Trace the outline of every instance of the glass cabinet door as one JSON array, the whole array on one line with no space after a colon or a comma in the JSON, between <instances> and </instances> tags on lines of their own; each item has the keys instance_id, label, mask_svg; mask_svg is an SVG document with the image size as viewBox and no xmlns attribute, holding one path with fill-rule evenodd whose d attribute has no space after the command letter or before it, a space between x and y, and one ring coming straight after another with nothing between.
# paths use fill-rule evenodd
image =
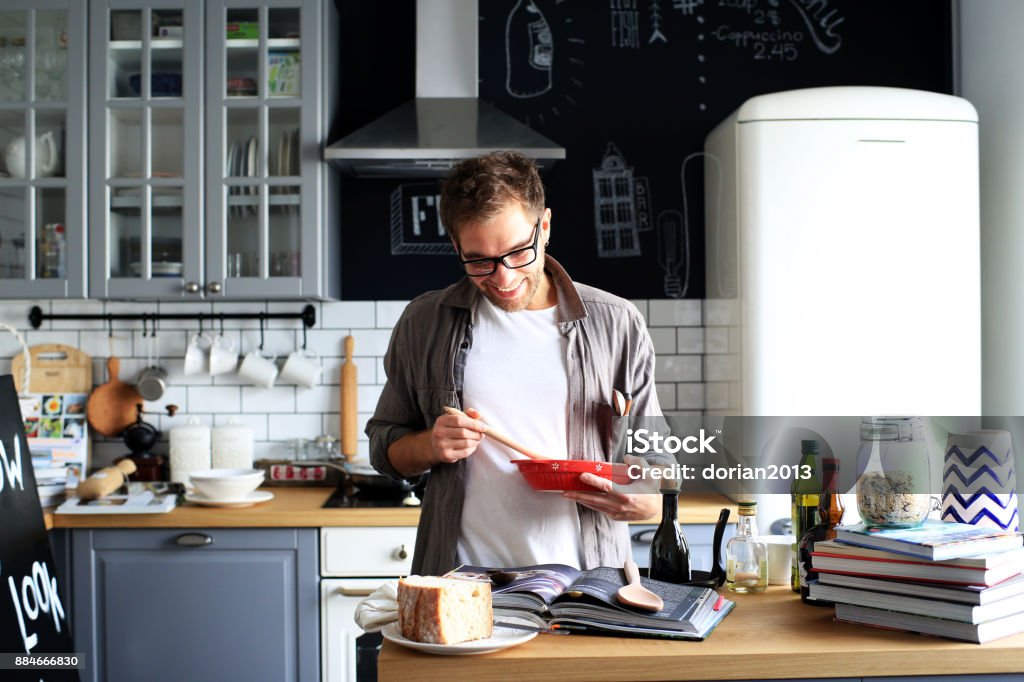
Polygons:
<instances>
[{"instance_id":1,"label":"glass cabinet door","mask_svg":"<svg viewBox=\"0 0 1024 682\"><path fill-rule=\"evenodd\" d=\"M197 297L202 277L200 185L202 29L199 3L177 0L129 1L111 0L92 4L92 110L93 139L100 143L91 156L93 268L91 282L95 296L120 297Z\"/></svg>"},{"instance_id":2,"label":"glass cabinet door","mask_svg":"<svg viewBox=\"0 0 1024 682\"><path fill-rule=\"evenodd\" d=\"M7 298L45 298L80 297L85 296L84 216L85 80L85 0L10 0L0 10L0 296Z\"/></svg>"},{"instance_id":3,"label":"glass cabinet door","mask_svg":"<svg viewBox=\"0 0 1024 682\"><path fill-rule=\"evenodd\" d=\"M309 292L303 278L315 270L317 248L304 233L318 193L306 158L311 136L316 134L317 91L312 79L317 40L317 3L284 0L247 4L242 0L222 0L208 4L206 27L208 39L207 126L207 291L231 296L276 297L301 296Z\"/></svg>"}]
</instances>

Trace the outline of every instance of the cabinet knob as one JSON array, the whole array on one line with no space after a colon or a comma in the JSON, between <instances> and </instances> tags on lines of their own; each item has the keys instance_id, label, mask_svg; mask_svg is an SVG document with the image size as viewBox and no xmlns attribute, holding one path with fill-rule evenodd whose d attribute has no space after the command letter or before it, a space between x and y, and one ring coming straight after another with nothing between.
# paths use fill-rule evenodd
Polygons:
<instances>
[{"instance_id":1,"label":"cabinet knob","mask_svg":"<svg viewBox=\"0 0 1024 682\"><path fill-rule=\"evenodd\" d=\"M396 548L392 554L392 557L397 560L406 560L409 556L407 545L404 544L397 548Z\"/></svg>"},{"instance_id":2,"label":"cabinet knob","mask_svg":"<svg viewBox=\"0 0 1024 682\"><path fill-rule=\"evenodd\" d=\"M213 544L213 538L203 533L192 532L179 535L175 540L176 544L183 547L201 547Z\"/></svg>"},{"instance_id":3,"label":"cabinet knob","mask_svg":"<svg viewBox=\"0 0 1024 682\"><path fill-rule=\"evenodd\" d=\"M195 282L189 282L185 284L184 288L186 292L192 294L199 293L201 289L200 283Z\"/></svg>"},{"instance_id":4,"label":"cabinet knob","mask_svg":"<svg viewBox=\"0 0 1024 682\"><path fill-rule=\"evenodd\" d=\"M210 282L207 286L207 291L212 294L218 294L222 291L222 286L220 282Z\"/></svg>"}]
</instances>

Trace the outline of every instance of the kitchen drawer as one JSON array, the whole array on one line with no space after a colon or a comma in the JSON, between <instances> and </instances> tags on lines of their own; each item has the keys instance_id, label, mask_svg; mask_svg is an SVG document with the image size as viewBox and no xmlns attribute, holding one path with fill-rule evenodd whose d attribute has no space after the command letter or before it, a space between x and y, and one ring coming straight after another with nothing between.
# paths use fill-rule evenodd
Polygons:
<instances>
[{"instance_id":1,"label":"kitchen drawer","mask_svg":"<svg viewBox=\"0 0 1024 682\"><path fill-rule=\"evenodd\" d=\"M321 576L407 576L411 570L412 556L415 544L416 527L389 527L355 528L321 528Z\"/></svg>"}]
</instances>

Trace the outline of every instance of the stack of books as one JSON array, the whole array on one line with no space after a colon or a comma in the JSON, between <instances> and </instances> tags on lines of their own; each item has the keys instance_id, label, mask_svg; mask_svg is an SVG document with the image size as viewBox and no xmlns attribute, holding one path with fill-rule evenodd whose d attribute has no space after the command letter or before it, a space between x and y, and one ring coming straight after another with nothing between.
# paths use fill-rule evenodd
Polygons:
<instances>
[{"instance_id":1,"label":"stack of books","mask_svg":"<svg viewBox=\"0 0 1024 682\"><path fill-rule=\"evenodd\" d=\"M68 468L63 460L54 460L48 453L34 453L32 455L32 464L39 498L42 507L50 507L57 506L66 499L66 488L68 484Z\"/></svg>"},{"instance_id":2,"label":"stack of books","mask_svg":"<svg viewBox=\"0 0 1024 682\"><path fill-rule=\"evenodd\" d=\"M1024 631L1024 541L1019 533L993 528L930 520L914 529L871 529L862 524L837 527L837 539L815 543L810 564L818 579L809 583L810 597L835 603L837 620L979 643L983 643Z\"/></svg>"}]
</instances>

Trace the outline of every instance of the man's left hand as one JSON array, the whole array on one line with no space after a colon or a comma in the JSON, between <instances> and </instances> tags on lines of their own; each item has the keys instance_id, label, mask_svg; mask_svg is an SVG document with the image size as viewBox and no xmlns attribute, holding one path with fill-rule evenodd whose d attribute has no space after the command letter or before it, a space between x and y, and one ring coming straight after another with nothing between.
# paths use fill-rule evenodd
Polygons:
<instances>
[{"instance_id":1,"label":"man's left hand","mask_svg":"<svg viewBox=\"0 0 1024 682\"><path fill-rule=\"evenodd\" d=\"M661 497L656 494L626 494L614 492L612 481L590 473L582 473L579 481L605 492L565 491L563 497L574 500L578 503L607 515L612 519L618 521L636 521L648 519L655 516L658 512L661 504Z\"/></svg>"}]
</instances>

